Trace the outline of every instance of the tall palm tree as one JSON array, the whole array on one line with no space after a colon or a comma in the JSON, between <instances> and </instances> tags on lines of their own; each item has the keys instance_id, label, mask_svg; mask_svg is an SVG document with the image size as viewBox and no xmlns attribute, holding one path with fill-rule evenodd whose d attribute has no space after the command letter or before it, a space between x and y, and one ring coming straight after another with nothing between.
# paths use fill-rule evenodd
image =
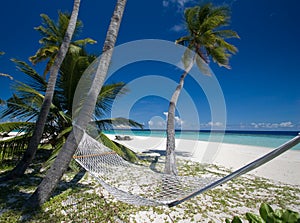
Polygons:
<instances>
[{"instance_id":1,"label":"tall palm tree","mask_svg":"<svg viewBox=\"0 0 300 223\"><path fill-rule=\"evenodd\" d=\"M74 0L74 3L72 12L66 32L64 36L64 39L55 58L54 62L50 70L50 76L47 84L47 88L45 92L45 96L38 116L32 136L30 140L27 148L22 158L15 168L6 176L6 179L13 179L22 176L34 157L42 136L47 118L51 105L55 87L57 77L59 69L62 63L67 52L75 29L80 5L80 0Z\"/></svg>"},{"instance_id":2,"label":"tall palm tree","mask_svg":"<svg viewBox=\"0 0 300 223\"><path fill-rule=\"evenodd\" d=\"M102 55L97 68L91 89L89 92L87 99L84 103L77 120L76 124L80 126L84 129L86 128L89 121L93 114L99 92L102 87L107 74L108 68L111 60L113 47L115 46L116 41L118 34L119 29L126 4L126 0L117 0L116 6L113 13L103 48L103 55ZM50 169L47 171L46 175L36 190L25 205L28 207L34 208L39 206L49 199L51 195L68 166L77 147L77 140L74 129L69 135L66 142L58 155Z\"/></svg>"},{"instance_id":3,"label":"tall palm tree","mask_svg":"<svg viewBox=\"0 0 300 223\"><path fill-rule=\"evenodd\" d=\"M188 48L183 55L183 62L185 66L185 71L181 76L180 81L170 100L168 112L167 125L167 135L166 154L165 173L177 175L176 159L175 154L175 110L179 95L183 87L185 78L188 74L195 62L200 70L203 74L210 75L209 69L207 69L207 64L210 62L210 58L219 65L229 69L229 59L231 55L237 52L237 48L224 40L228 38L239 38L238 34L232 30L224 29L219 29L229 25L230 21L230 10L227 6L216 7L209 3L202 6L196 6L185 10L185 19L188 35L180 38L176 40L176 43L186 46Z\"/></svg>"}]
</instances>

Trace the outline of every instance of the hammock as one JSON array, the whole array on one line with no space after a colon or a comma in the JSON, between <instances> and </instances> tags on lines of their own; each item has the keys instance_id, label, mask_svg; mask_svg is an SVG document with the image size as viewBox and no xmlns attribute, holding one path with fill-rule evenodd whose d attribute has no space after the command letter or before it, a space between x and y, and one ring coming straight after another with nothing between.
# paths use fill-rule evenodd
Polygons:
<instances>
[{"instance_id":1,"label":"hammock","mask_svg":"<svg viewBox=\"0 0 300 223\"><path fill-rule=\"evenodd\" d=\"M199 194L211 189L248 172L268 162L294 146L300 142L300 134L294 138L258 159L226 176L221 178L213 177L209 174L200 177L188 176L177 176L156 172L147 167L140 165L128 162L118 155L112 150L107 147L84 132L83 136L73 157L81 166L85 169L112 195L118 200L131 204L141 206L153 206L166 205L170 207L177 205Z\"/></svg>"}]
</instances>

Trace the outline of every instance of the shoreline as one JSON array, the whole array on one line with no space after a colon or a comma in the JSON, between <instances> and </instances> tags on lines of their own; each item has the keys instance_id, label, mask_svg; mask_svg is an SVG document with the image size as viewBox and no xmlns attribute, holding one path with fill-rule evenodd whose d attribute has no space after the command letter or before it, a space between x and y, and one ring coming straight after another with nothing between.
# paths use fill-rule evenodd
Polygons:
<instances>
[{"instance_id":1,"label":"shoreline","mask_svg":"<svg viewBox=\"0 0 300 223\"><path fill-rule=\"evenodd\" d=\"M176 154L178 158L191 160L197 162L215 164L219 166L223 166L234 171L273 150L272 148L224 143L219 143L186 139L175 139L176 147ZM300 152L296 150L289 150L267 163L246 174L252 174L256 176L270 179L274 181L294 185L300 185L300 171L296 171L300 169ZM135 136L131 136L132 140L115 140L115 134L106 134L110 139L122 144L137 153L149 153L154 156L159 155L164 155L165 151L166 139L158 137Z\"/></svg>"}]
</instances>

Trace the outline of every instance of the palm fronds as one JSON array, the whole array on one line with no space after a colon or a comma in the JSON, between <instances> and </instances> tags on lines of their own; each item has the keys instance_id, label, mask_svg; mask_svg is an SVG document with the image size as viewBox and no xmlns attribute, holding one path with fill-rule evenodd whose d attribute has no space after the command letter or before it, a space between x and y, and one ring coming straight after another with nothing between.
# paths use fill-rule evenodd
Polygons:
<instances>
[{"instance_id":1,"label":"palm fronds","mask_svg":"<svg viewBox=\"0 0 300 223\"><path fill-rule=\"evenodd\" d=\"M116 98L121 96L128 92L128 90L125 86L125 83L120 82L118 83L104 85L101 89L100 93L97 100L95 111L95 116L98 117L102 117L109 112L110 112L112 104Z\"/></svg>"},{"instance_id":2,"label":"palm fronds","mask_svg":"<svg viewBox=\"0 0 300 223\"><path fill-rule=\"evenodd\" d=\"M66 13L59 12L58 22L56 24L47 14L41 14L42 21L42 25L35 28L41 35L42 37L39 42L42 46L36 53L35 55L30 57L29 60L34 64L48 59L48 61L44 73L44 77L49 71L54 62L56 56L63 41L68 25L70 18L70 14ZM70 42L69 52L73 53L77 53L83 49L81 48L88 44L93 44L97 42L91 39L92 38L88 38L81 40L73 40L77 34L81 32L82 24L81 20L77 20L76 26L73 37L71 44Z\"/></svg>"},{"instance_id":3,"label":"palm fronds","mask_svg":"<svg viewBox=\"0 0 300 223\"><path fill-rule=\"evenodd\" d=\"M231 55L237 53L237 48L233 45L225 41L225 39L232 38L239 38L238 34L234 31L230 30L224 30L220 28L230 25L230 9L225 6L215 7L210 2L201 6L197 6L185 9L185 19L187 28L189 32L189 35L180 38L175 42L185 46L197 53L205 63L209 63L209 57L211 57L219 66L223 66L230 69L229 63L229 59ZM203 65L200 65L201 59L197 63L199 68L203 67Z\"/></svg>"},{"instance_id":4,"label":"palm fronds","mask_svg":"<svg viewBox=\"0 0 300 223\"><path fill-rule=\"evenodd\" d=\"M35 70L29 65L26 62L15 59L11 59L16 65L17 69L23 73L26 74L27 80L28 81L24 83L26 83L32 88L40 92L45 92L47 85L47 83L43 77Z\"/></svg>"},{"instance_id":5,"label":"palm fronds","mask_svg":"<svg viewBox=\"0 0 300 223\"><path fill-rule=\"evenodd\" d=\"M138 158L135 153L126 147L110 140L105 134L101 133L100 133L97 139L101 141L104 145L115 151L115 152L126 160L127 160L131 162L135 162L139 159Z\"/></svg>"},{"instance_id":6,"label":"palm fronds","mask_svg":"<svg viewBox=\"0 0 300 223\"><path fill-rule=\"evenodd\" d=\"M19 132L28 132L34 125L34 123L28 122L7 122L5 123L0 123L0 132L6 132L8 133L12 131Z\"/></svg>"},{"instance_id":7,"label":"palm fronds","mask_svg":"<svg viewBox=\"0 0 300 223\"><path fill-rule=\"evenodd\" d=\"M13 80L13 77L8 74L0 73L0 76L10 78L8 79Z\"/></svg>"}]
</instances>

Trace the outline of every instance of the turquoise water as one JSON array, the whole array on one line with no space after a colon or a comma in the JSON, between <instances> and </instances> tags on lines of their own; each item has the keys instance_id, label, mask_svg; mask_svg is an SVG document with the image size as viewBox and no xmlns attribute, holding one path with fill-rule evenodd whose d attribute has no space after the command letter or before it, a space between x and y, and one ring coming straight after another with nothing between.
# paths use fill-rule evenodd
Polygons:
<instances>
[{"instance_id":1,"label":"turquoise water","mask_svg":"<svg viewBox=\"0 0 300 223\"><path fill-rule=\"evenodd\" d=\"M193 131L177 131L175 137L177 138L194 140L209 141L207 140L214 141L221 141L223 136L223 142L226 143L238 144L255 146L259 146L273 148L277 147L296 136L298 132L274 131L229 131L224 134L219 132L211 133L207 131L203 132ZM123 135L140 136L157 137L166 137L165 131L161 131L155 130L156 131L144 130L112 130L104 132L108 134ZM300 150L300 143L293 148L293 150Z\"/></svg>"}]
</instances>

